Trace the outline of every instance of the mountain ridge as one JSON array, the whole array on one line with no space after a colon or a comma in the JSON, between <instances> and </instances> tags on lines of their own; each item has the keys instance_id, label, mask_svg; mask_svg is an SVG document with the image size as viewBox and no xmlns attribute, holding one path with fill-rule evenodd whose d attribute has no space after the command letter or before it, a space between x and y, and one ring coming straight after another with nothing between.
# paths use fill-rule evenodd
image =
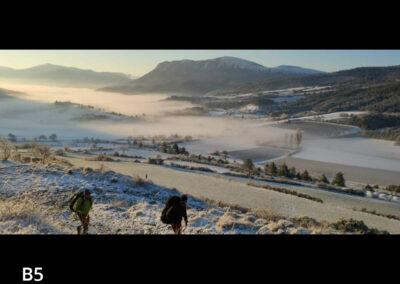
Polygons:
<instances>
[{"instance_id":1,"label":"mountain ridge","mask_svg":"<svg viewBox=\"0 0 400 284\"><path fill-rule=\"evenodd\" d=\"M294 70L291 70L277 67L269 68L254 62L236 57L226 56L212 59L200 60L186 60L165 61L160 63L151 71L127 85L113 86L107 87L102 90L131 94L143 92L184 92L198 94L203 94L218 88L231 87L243 83L269 78L295 77L304 74L309 74L309 72L324 73L321 71L298 67Z\"/></svg>"}]
</instances>

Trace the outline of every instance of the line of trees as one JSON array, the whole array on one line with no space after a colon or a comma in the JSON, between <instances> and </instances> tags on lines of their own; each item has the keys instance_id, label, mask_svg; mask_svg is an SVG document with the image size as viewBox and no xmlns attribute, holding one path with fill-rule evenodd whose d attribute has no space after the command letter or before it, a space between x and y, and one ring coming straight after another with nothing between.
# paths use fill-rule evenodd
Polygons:
<instances>
[{"instance_id":1,"label":"line of trees","mask_svg":"<svg viewBox=\"0 0 400 284\"><path fill-rule=\"evenodd\" d=\"M168 144L165 142L164 142L161 144L160 151L164 153L175 154L180 154L187 155L189 154L188 151L186 151L185 147L179 147L175 142L172 146Z\"/></svg>"},{"instance_id":2,"label":"line of trees","mask_svg":"<svg viewBox=\"0 0 400 284\"><path fill-rule=\"evenodd\" d=\"M302 172L297 172L296 168L292 166L290 168L284 163L278 167L274 162L264 164L264 173L270 175L274 176L278 176L290 178L296 178L299 180L310 181L314 181L307 170L305 170ZM343 172L338 172L333 179L331 184L344 187L345 185L345 180ZM322 174L317 180L324 183L329 184L329 181L325 174ZM246 164L252 164L251 161L246 160Z\"/></svg>"},{"instance_id":3,"label":"line of trees","mask_svg":"<svg viewBox=\"0 0 400 284\"><path fill-rule=\"evenodd\" d=\"M285 133L284 138L284 145L290 148L299 148L302 141L303 136L302 135L302 131L299 129L297 129L295 134L291 133L292 134Z\"/></svg>"}]
</instances>

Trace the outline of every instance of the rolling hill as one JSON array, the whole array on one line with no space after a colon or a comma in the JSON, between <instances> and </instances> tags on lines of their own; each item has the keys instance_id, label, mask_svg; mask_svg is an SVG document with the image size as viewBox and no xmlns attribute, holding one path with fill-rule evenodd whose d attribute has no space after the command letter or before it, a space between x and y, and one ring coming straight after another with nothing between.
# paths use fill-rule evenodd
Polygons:
<instances>
[{"instance_id":1,"label":"rolling hill","mask_svg":"<svg viewBox=\"0 0 400 284\"><path fill-rule=\"evenodd\" d=\"M96 72L92 70L87 70L50 64L44 64L25 69L15 69L7 67L0 67L0 80L4 80L21 83L38 84L42 85L42 84L61 87L79 87L98 88L109 85L121 84L125 84L131 81L129 75L121 73L101 72Z\"/></svg>"},{"instance_id":2,"label":"rolling hill","mask_svg":"<svg viewBox=\"0 0 400 284\"><path fill-rule=\"evenodd\" d=\"M212 91L210 94L216 94L218 95L230 93L238 93L259 92L267 90L274 90L290 88L314 86L328 86L351 87L387 83L391 83L400 80L400 64L399 66L379 67L363 67L329 73L319 73L287 78L267 78L260 80L246 83L238 85L233 88L226 88Z\"/></svg>"}]
</instances>

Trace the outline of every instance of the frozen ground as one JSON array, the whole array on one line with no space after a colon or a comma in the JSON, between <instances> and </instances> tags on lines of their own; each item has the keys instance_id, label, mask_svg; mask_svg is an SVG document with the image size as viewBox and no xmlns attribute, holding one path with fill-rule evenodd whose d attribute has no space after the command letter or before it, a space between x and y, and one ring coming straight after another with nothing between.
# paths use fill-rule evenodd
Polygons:
<instances>
[{"instance_id":1,"label":"frozen ground","mask_svg":"<svg viewBox=\"0 0 400 284\"><path fill-rule=\"evenodd\" d=\"M302 151L292 156L294 158L325 162L346 165L393 171L400 172L400 147L393 145L393 142L374 139L358 138L343 138L339 139L315 139L304 141L302 148ZM400 176L398 180L396 184L400 183Z\"/></svg>"},{"instance_id":2,"label":"frozen ground","mask_svg":"<svg viewBox=\"0 0 400 284\"><path fill-rule=\"evenodd\" d=\"M120 173L127 175L131 175L134 173L141 176L147 175L156 184L169 188L176 188L183 192L198 198L207 198L213 200L217 200L231 204L237 204L245 208L262 209L267 209L284 216L291 217L308 216L320 220L325 220L331 222L337 221L341 218L353 218L359 220L363 220L368 226L386 230L393 233L400 233L400 222L395 220L355 211L354 212L353 207L358 207L364 204L367 209L369 203L374 204L371 210L376 210L379 212L385 212L388 207L394 206L393 210L400 210L400 204L394 202L389 204L383 203L379 200L365 199L362 203L357 199L350 195L338 194L334 203L328 202L322 204L314 201L264 189L247 186L246 181L210 174L203 174L185 171L177 170L165 167L145 164L108 162L97 162L85 161L77 156L66 158L76 166L89 166L97 169L102 163L108 168ZM325 192L319 191L318 194L322 194Z\"/></svg>"},{"instance_id":3,"label":"frozen ground","mask_svg":"<svg viewBox=\"0 0 400 284\"><path fill-rule=\"evenodd\" d=\"M168 225L161 223L159 219L165 201L169 196L180 194L174 189L170 189L148 182L140 182L138 177L134 178L111 171L89 171L82 168L74 168L70 173L64 168L56 165L44 166L22 165L2 162L0 172L1 177L0 188L0 234L75 234L79 223L76 217L68 209L68 198L77 190L90 189L96 201L91 216L91 226L89 232L93 234L168 234L172 232ZM332 229L315 228L310 230L296 226L291 222L281 217L273 216L275 220L268 220L250 212L242 213L234 209L212 206L191 196L188 202L188 213L189 225L184 234L193 234L290 234L335 233Z\"/></svg>"}]
</instances>

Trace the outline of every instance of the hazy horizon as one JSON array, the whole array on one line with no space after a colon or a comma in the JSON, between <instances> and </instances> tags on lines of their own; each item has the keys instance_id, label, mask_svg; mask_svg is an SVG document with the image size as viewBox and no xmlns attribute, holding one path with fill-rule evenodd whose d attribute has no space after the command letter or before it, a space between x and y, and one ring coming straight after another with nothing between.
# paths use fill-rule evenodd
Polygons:
<instances>
[{"instance_id":1,"label":"hazy horizon","mask_svg":"<svg viewBox=\"0 0 400 284\"><path fill-rule=\"evenodd\" d=\"M83 69L90 69L97 72L117 72L129 74L134 78L139 77L151 71L161 62L186 59L193 60L203 60L226 56L238 57L247 60L269 67L276 67L282 65L290 65L330 72L360 67L387 66L400 65L400 50L0 50L0 66L18 69L24 69L47 63Z\"/></svg>"}]
</instances>

